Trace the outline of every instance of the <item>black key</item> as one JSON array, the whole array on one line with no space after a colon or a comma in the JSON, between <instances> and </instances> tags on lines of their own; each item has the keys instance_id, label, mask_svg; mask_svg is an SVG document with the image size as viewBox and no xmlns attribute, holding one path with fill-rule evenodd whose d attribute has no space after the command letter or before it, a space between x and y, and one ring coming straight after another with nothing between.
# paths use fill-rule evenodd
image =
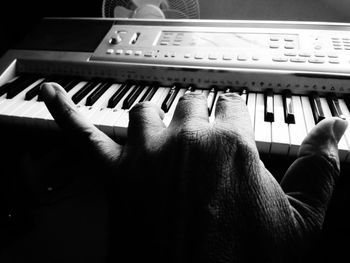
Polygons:
<instances>
[{"instance_id":1,"label":"black key","mask_svg":"<svg viewBox=\"0 0 350 263\"><path fill-rule=\"evenodd\" d=\"M146 92L142 97L139 102L150 101L156 92L158 88L159 87L153 86L149 86Z\"/></svg>"},{"instance_id":2,"label":"black key","mask_svg":"<svg viewBox=\"0 0 350 263\"><path fill-rule=\"evenodd\" d=\"M68 92L73 89L76 85L80 83L81 80L77 79L74 79L72 80L63 87L64 88L66 92Z\"/></svg>"},{"instance_id":3,"label":"black key","mask_svg":"<svg viewBox=\"0 0 350 263\"><path fill-rule=\"evenodd\" d=\"M309 97L311 106L313 113L314 119L316 124L322 120L325 119L325 116L322 108L320 99L317 93L313 92Z\"/></svg>"},{"instance_id":4,"label":"black key","mask_svg":"<svg viewBox=\"0 0 350 263\"><path fill-rule=\"evenodd\" d=\"M240 94L241 97L246 104L247 104L248 100L248 92L247 88L243 88Z\"/></svg>"},{"instance_id":5,"label":"black key","mask_svg":"<svg viewBox=\"0 0 350 263\"><path fill-rule=\"evenodd\" d=\"M32 100L35 96L39 95L40 87L42 83L47 82L54 82L55 80L55 78L53 77L50 77L46 78L42 81L29 90L25 95L25 100Z\"/></svg>"},{"instance_id":6,"label":"black key","mask_svg":"<svg viewBox=\"0 0 350 263\"><path fill-rule=\"evenodd\" d=\"M126 84L122 84L122 85L113 95L113 96L109 99L107 108L114 108L123 97L124 97L128 90L130 86L131 85Z\"/></svg>"},{"instance_id":7,"label":"black key","mask_svg":"<svg viewBox=\"0 0 350 263\"><path fill-rule=\"evenodd\" d=\"M91 106L107 91L112 84L111 82L105 82L100 85L87 97L86 102L86 106Z\"/></svg>"},{"instance_id":8,"label":"black key","mask_svg":"<svg viewBox=\"0 0 350 263\"><path fill-rule=\"evenodd\" d=\"M195 91L195 87L193 86L189 86L185 92L185 94L187 94L191 92L194 92Z\"/></svg>"},{"instance_id":9,"label":"black key","mask_svg":"<svg viewBox=\"0 0 350 263\"><path fill-rule=\"evenodd\" d=\"M330 94L327 98L328 104L332 114L332 116L338 117L344 119L346 119L345 115L342 112L339 103L338 98L334 95L336 94Z\"/></svg>"},{"instance_id":10,"label":"black key","mask_svg":"<svg viewBox=\"0 0 350 263\"><path fill-rule=\"evenodd\" d=\"M273 95L273 91L271 90L267 90L265 94L265 107L264 112L265 110L265 115L264 120L267 122L274 122L274 106Z\"/></svg>"},{"instance_id":11,"label":"black key","mask_svg":"<svg viewBox=\"0 0 350 263\"><path fill-rule=\"evenodd\" d=\"M0 87L0 96L4 95L6 93L11 89L14 87L18 86L21 83L26 80L26 76L20 76L14 80L11 81L6 83Z\"/></svg>"},{"instance_id":12,"label":"black key","mask_svg":"<svg viewBox=\"0 0 350 263\"><path fill-rule=\"evenodd\" d=\"M72 101L76 104L78 103L88 94L100 83L100 81L94 80L95 81L88 82L79 90L72 96Z\"/></svg>"},{"instance_id":13,"label":"black key","mask_svg":"<svg viewBox=\"0 0 350 263\"><path fill-rule=\"evenodd\" d=\"M21 82L16 85L12 86L8 91L6 97L7 99L11 99L17 95L25 89L36 81L38 80L38 78L34 76L29 76L31 77L26 78Z\"/></svg>"},{"instance_id":14,"label":"black key","mask_svg":"<svg viewBox=\"0 0 350 263\"><path fill-rule=\"evenodd\" d=\"M207 98L208 112L210 116L215 102L215 100L217 93L215 87L212 87L209 92Z\"/></svg>"},{"instance_id":15,"label":"black key","mask_svg":"<svg viewBox=\"0 0 350 263\"><path fill-rule=\"evenodd\" d=\"M295 124L295 118L294 109L291 92L288 90L283 93L283 100L284 112L285 122L289 124Z\"/></svg>"},{"instance_id":16,"label":"black key","mask_svg":"<svg viewBox=\"0 0 350 263\"><path fill-rule=\"evenodd\" d=\"M58 84L62 87L65 88L65 87L71 80L69 78L65 77L53 77L47 80L44 81L47 82L53 82ZM40 92L38 90L38 99L36 100L40 101L43 101L43 99ZM40 85L39 88L40 90Z\"/></svg>"},{"instance_id":17,"label":"black key","mask_svg":"<svg viewBox=\"0 0 350 263\"><path fill-rule=\"evenodd\" d=\"M135 86L132 92L130 92L130 93L124 101L123 104L122 109L130 109L131 107L134 103L138 97L141 93L144 87L140 85L135 85Z\"/></svg>"},{"instance_id":18,"label":"black key","mask_svg":"<svg viewBox=\"0 0 350 263\"><path fill-rule=\"evenodd\" d=\"M179 90L180 89L175 86L173 86L169 91L163 102L161 106L161 109L166 113L168 112L175 98L179 91Z\"/></svg>"}]
</instances>

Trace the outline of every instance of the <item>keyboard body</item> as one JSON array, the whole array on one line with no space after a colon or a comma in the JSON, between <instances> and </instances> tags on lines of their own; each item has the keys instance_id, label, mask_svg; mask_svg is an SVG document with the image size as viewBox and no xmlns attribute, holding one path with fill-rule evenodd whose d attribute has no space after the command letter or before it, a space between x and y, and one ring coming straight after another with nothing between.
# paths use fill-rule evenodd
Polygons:
<instances>
[{"instance_id":1,"label":"keyboard body","mask_svg":"<svg viewBox=\"0 0 350 263\"><path fill-rule=\"evenodd\" d=\"M237 92L246 101L255 135L258 148L261 153L295 156L304 137L319 120L332 116L350 118L350 109L347 97L350 92L350 24L300 22L256 21L165 20L99 19L95 18L46 18L22 41L6 52L0 60L0 121L7 124L50 129L57 129L56 125L37 93L28 100L28 92L44 81L68 78L70 84L69 93L81 111L98 127L113 138L127 137L128 112L141 98L153 93L147 98L166 110L165 125L169 124L179 98L188 91L199 90L207 96L211 122L215 119L215 102L219 95L226 92ZM348 130L339 145L341 161L349 162L350 134ZM13 93L3 87L21 77L26 81L27 85L18 80L19 85L10 85Z\"/></svg>"}]
</instances>

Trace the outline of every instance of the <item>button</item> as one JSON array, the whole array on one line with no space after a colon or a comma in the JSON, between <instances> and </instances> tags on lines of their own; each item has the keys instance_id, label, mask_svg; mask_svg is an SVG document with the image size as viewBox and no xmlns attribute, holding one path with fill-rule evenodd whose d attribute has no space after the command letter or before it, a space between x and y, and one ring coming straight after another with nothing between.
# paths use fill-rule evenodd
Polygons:
<instances>
[{"instance_id":1,"label":"button","mask_svg":"<svg viewBox=\"0 0 350 263\"><path fill-rule=\"evenodd\" d=\"M254 61L258 61L260 58L258 56L254 55L253 57L252 55L252 60Z\"/></svg>"},{"instance_id":2,"label":"button","mask_svg":"<svg viewBox=\"0 0 350 263\"><path fill-rule=\"evenodd\" d=\"M248 57L244 55L238 55L237 58L238 61L244 61L248 60Z\"/></svg>"},{"instance_id":3,"label":"button","mask_svg":"<svg viewBox=\"0 0 350 263\"><path fill-rule=\"evenodd\" d=\"M227 60L226 61L232 60L232 55L226 54L223 55L223 60Z\"/></svg>"},{"instance_id":4,"label":"button","mask_svg":"<svg viewBox=\"0 0 350 263\"><path fill-rule=\"evenodd\" d=\"M154 54L153 51L148 51L144 53L144 56L147 57L153 57Z\"/></svg>"},{"instance_id":5,"label":"button","mask_svg":"<svg viewBox=\"0 0 350 263\"><path fill-rule=\"evenodd\" d=\"M297 58L291 58L290 60L291 62L300 63L305 63L306 61L306 59L302 58L301 58L295 57Z\"/></svg>"},{"instance_id":6,"label":"button","mask_svg":"<svg viewBox=\"0 0 350 263\"><path fill-rule=\"evenodd\" d=\"M294 38L290 37L286 37L283 39L287 42L293 42L294 40Z\"/></svg>"},{"instance_id":7,"label":"button","mask_svg":"<svg viewBox=\"0 0 350 263\"><path fill-rule=\"evenodd\" d=\"M200 59L203 59L204 57L204 55L199 53L198 53L193 57L198 60Z\"/></svg>"},{"instance_id":8,"label":"button","mask_svg":"<svg viewBox=\"0 0 350 263\"><path fill-rule=\"evenodd\" d=\"M114 52L116 53L114 54L119 55L123 54L123 50L121 49L119 49Z\"/></svg>"},{"instance_id":9,"label":"button","mask_svg":"<svg viewBox=\"0 0 350 263\"><path fill-rule=\"evenodd\" d=\"M279 41L280 39L280 37L274 36L270 36L270 41Z\"/></svg>"},{"instance_id":10,"label":"button","mask_svg":"<svg viewBox=\"0 0 350 263\"><path fill-rule=\"evenodd\" d=\"M142 55L142 51L138 50L139 51L135 51L134 55L137 56L141 56Z\"/></svg>"},{"instance_id":11,"label":"button","mask_svg":"<svg viewBox=\"0 0 350 263\"><path fill-rule=\"evenodd\" d=\"M311 54L309 53L299 53L299 56L302 57L311 57Z\"/></svg>"},{"instance_id":12,"label":"button","mask_svg":"<svg viewBox=\"0 0 350 263\"><path fill-rule=\"evenodd\" d=\"M114 49L107 49L106 53L109 54L113 54L114 53Z\"/></svg>"},{"instance_id":13,"label":"button","mask_svg":"<svg viewBox=\"0 0 350 263\"><path fill-rule=\"evenodd\" d=\"M294 49L295 47L295 45L293 44L287 44L283 47L286 49Z\"/></svg>"},{"instance_id":14,"label":"button","mask_svg":"<svg viewBox=\"0 0 350 263\"><path fill-rule=\"evenodd\" d=\"M338 58L338 55L334 54L328 54L328 57L331 58Z\"/></svg>"},{"instance_id":15,"label":"button","mask_svg":"<svg viewBox=\"0 0 350 263\"><path fill-rule=\"evenodd\" d=\"M286 56L292 56L292 57L296 56L296 53L291 52L287 52L283 54Z\"/></svg>"},{"instance_id":16,"label":"button","mask_svg":"<svg viewBox=\"0 0 350 263\"><path fill-rule=\"evenodd\" d=\"M190 53L186 53L185 55L184 53L184 58L190 58L191 56L191 54Z\"/></svg>"},{"instance_id":17,"label":"button","mask_svg":"<svg viewBox=\"0 0 350 263\"><path fill-rule=\"evenodd\" d=\"M315 44L314 49L318 50L322 49L322 46L320 45L316 45Z\"/></svg>"},{"instance_id":18,"label":"button","mask_svg":"<svg viewBox=\"0 0 350 263\"><path fill-rule=\"evenodd\" d=\"M167 41L162 41L161 40L160 45L165 46L169 45L169 42Z\"/></svg>"},{"instance_id":19,"label":"button","mask_svg":"<svg viewBox=\"0 0 350 263\"><path fill-rule=\"evenodd\" d=\"M275 44L271 44L270 47L272 49L278 49L279 47L279 45Z\"/></svg>"},{"instance_id":20,"label":"button","mask_svg":"<svg viewBox=\"0 0 350 263\"><path fill-rule=\"evenodd\" d=\"M321 53L315 53L315 57L325 57L325 54Z\"/></svg>"},{"instance_id":21,"label":"button","mask_svg":"<svg viewBox=\"0 0 350 263\"><path fill-rule=\"evenodd\" d=\"M274 57L273 56L272 61L277 62L286 62L289 60L287 58L283 57Z\"/></svg>"},{"instance_id":22,"label":"button","mask_svg":"<svg viewBox=\"0 0 350 263\"><path fill-rule=\"evenodd\" d=\"M210 59L208 60L217 60L218 59L218 55L216 54L209 54L208 58Z\"/></svg>"},{"instance_id":23,"label":"button","mask_svg":"<svg viewBox=\"0 0 350 263\"><path fill-rule=\"evenodd\" d=\"M125 55L132 55L133 51L131 50L126 50L125 53Z\"/></svg>"},{"instance_id":24,"label":"button","mask_svg":"<svg viewBox=\"0 0 350 263\"><path fill-rule=\"evenodd\" d=\"M316 64L320 64L325 63L325 60L322 59L312 58L308 60L308 62Z\"/></svg>"},{"instance_id":25,"label":"button","mask_svg":"<svg viewBox=\"0 0 350 263\"><path fill-rule=\"evenodd\" d=\"M338 64L341 62L337 59L331 59L330 58L329 63L334 64Z\"/></svg>"}]
</instances>

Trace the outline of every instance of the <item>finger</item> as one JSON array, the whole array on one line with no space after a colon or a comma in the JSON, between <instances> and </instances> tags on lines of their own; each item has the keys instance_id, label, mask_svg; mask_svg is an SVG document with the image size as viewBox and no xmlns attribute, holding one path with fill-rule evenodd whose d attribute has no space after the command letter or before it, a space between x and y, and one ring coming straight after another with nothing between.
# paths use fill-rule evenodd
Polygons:
<instances>
[{"instance_id":1,"label":"finger","mask_svg":"<svg viewBox=\"0 0 350 263\"><path fill-rule=\"evenodd\" d=\"M129 113L129 118L128 137L137 141L135 142L140 142L140 141L144 142L153 137L157 136L162 132L166 125L163 123L164 113L158 106L151 102L147 101L148 102L139 103L134 106Z\"/></svg>"},{"instance_id":2,"label":"finger","mask_svg":"<svg viewBox=\"0 0 350 263\"><path fill-rule=\"evenodd\" d=\"M251 140L254 140L253 130L250 119L249 113L245 103L238 94L231 93L227 93L221 95L218 99L216 106L215 113L215 121L216 125L222 126L238 132L243 135L247 137L248 135Z\"/></svg>"},{"instance_id":3,"label":"finger","mask_svg":"<svg viewBox=\"0 0 350 263\"><path fill-rule=\"evenodd\" d=\"M332 118L328 118L324 120L319 123L314 127L303 141L299 151L299 156L303 156L315 154L320 154L325 156L334 160L339 168L338 144L346 129L348 124L345 120L338 118L334 117Z\"/></svg>"},{"instance_id":4,"label":"finger","mask_svg":"<svg viewBox=\"0 0 350 263\"><path fill-rule=\"evenodd\" d=\"M339 159L337 149L337 144L344 133L347 126L347 122L337 118L329 118L317 124L304 140L301 146L298 159L292 165L288 170L281 182L281 186L287 195L292 205L301 216L305 218L308 217L310 222L322 224L328 204L332 195L335 184L340 172Z\"/></svg>"},{"instance_id":5,"label":"finger","mask_svg":"<svg viewBox=\"0 0 350 263\"><path fill-rule=\"evenodd\" d=\"M98 156L107 161L114 161L118 159L121 152L122 147L114 142L114 141L88 121L78 110L65 91L61 86L56 83L43 83L41 86L41 94L48 109L59 126L65 131L74 136L78 140L87 140L89 144Z\"/></svg>"},{"instance_id":6,"label":"finger","mask_svg":"<svg viewBox=\"0 0 350 263\"><path fill-rule=\"evenodd\" d=\"M209 116L207 102L206 97L202 93L196 92L190 92L181 97L176 108L171 122L169 126L171 128L177 128L188 124L191 125L195 125L205 123L205 124L209 123Z\"/></svg>"}]
</instances>

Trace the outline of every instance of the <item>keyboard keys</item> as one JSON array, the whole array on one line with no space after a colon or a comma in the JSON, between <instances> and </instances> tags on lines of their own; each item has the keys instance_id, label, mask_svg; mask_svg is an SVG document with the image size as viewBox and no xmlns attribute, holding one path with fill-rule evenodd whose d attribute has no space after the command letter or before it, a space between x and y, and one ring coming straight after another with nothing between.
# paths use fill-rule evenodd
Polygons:
<instances>
[{"instance_id":1,"label":"keyboard keys","mask_svg":"<svg viewBox=\"0 0 350 263\"><path fill-rule=\"evenodd\" d=\"M295 122L294 109L293 102L292 98L291 93L290 91L285 91L284 94L283 98L284 112L285 118L285 122L289 124L294 124Z\"/></svg>"},{"instance_id":2,"label":"keyboard keys","mask_svg":"<svg viewBox=\"0 0 350 263\"><path fill-rule=\"evenodd\" d=\"M141 93L144 87L140 85L134 85L133 91L126 97L123 103L122 109L127 109L125 110L131 109L132 106Z\"/></svg>"},{"instance_id":3,"label":"keyboard keys","mask_svg":"<svg viewBox=\"0 0 350 263\"><path fill-rule=\"evenodd\" d=\"M256 143L258 150L263 153L270 153L271 141L271 122L267 121L265 121L265 103L264 94L260 93L257 93L256 98L255 122L255 126L254 124L255 129L254 131Z\"/></svg>"},{"instance_id":4,"label":"keyboard keys","mask_svg":"<svg viewBox=\"0 0 350 263\"><path fill-rule=\"evenodd\" d=\"M273 122L274 120L274 109L273 94L272 90L267 90L265 94L264 113L265 113L264 118L265 121L268 122Z\"/></svg>"},{"instance_id":5,"label":"keyboard keys","mask_svg":"<svg viewBox=\"0 0 350 263\"><path fill-rule=\"evenodd\" d=\"M6 98L8 99L12 99L13 98L33 83L39 78L32 76L31 77L25 78L19 83L15 85L14 85L8 90Z\"/></svg>"},{"instance_id":6,"label":"keyboard keys","mask_svg":"<svg viewBox=\"0 0 350 263\"><path fill-rule=\"evenodd\" d=\"M173 86L169 91L164 100L161 106L161 109L166 113L168 112L176 96L180 89L175 86Z\"/></svg>"},{"instance_id":7,"label":"keyboard keys","mask_svg":"<svg viewBox=\"0 0 350 263\"><path fill-rule=\"evenodd\" d=\"M207 96L207 101L208 109L209 117L211 113L214 105L216 95L216 91L214 87L212 87L209 92Z\"/></svg>"},{"instance_id":8,"label":"keyboard keys","mask_svg":"<svg viewBox=\"0 0 350 263\"><path fill-rule=\"evenodd\" d=\"M146 93L142 96L139 102L141 102L150 101L153 97L157 90L158 89L157 86L154 85L146 87L147 89Z\"/></svg>"},{"instance_id":9,"label":"keyboard keys","mask_svg":"<svg viewBox=\"0 0 350 263\"><path fill-rule=\"evenodd\" d=\"M90 81L85 84L81 89L72 96L72 101L76 104L77 104L88 94L101 82L95 80L94 81Z\"/></svg>"},{"instance_id":10,"label":"keyboard keys","mask_svg":"<svg viewBox=\"0 0 350 263\"><path fill-rule=\"evenodd\" d=\"M112 97L109 99L107 108L114 108L125 95L127 93L129 85L127 84L122 84Z\"/></svg>"},{"instance_id":11,"label":"keyboard keys","mask_svg":"<svg viewBox=\"0 0 350 263\"><path fill-rule=\"evenodd\" d=\"M334 94L330 94L327 99L328 103L329 106L333 117L334 116L344 119L345 119L345 117L342 112L341 108L340 108L338 99Z\"/></svg>"},{"instance_id":12,"label":"keyboard keys","mask_svg":"<svg viewBox=\"0 0 350 263\"><path fill-rule=\"evenodd\" d=\"M272 154L281 154L287 156L289 151L290 142L289 137L289 132L288 125L285 121L283 102L282 95L275 94L273 99L274 105L274 120L271 124L271 131L272 129L271 140L272 142L270 152Z\"/></svg>"},{"instance_id":13,"label":"keyboard keys","mask_svg":"<svg viewBox=\"0 0 350 263\"><path fill-rule=\"evenodd\" d=\"M290 145L289 156L296 157L298 153L301 144L307 134L307 130L305 121L301 97L297 96L293 96L291 97L294 108L294 123L290 123L288 124L290 139ZM312 120L313 122L313 117Z\"/></svg>"},{"instance_id":14,"label":"keyboard keys","mask_svg":"<svg viewBox=\"0 0 350 263\"><path fill-rule=\"evenodd\" d=\"M112 82L105 82L100 85L87 97L85 106L92 106L105 92L109 89L112 84Z\"/></svg>"},{"instance_id":15,"label":"keyboard keys","mask_svg":"<svg viewBox=\"0 0 350 263\"><path fill-rule=\"evenodd\" d=\"M305 124L307 129L307 133L309 133L315 125L315 121L311 105L309 98L305 96L301 96L301 102L304 116Z\"/></svg>"},{"instance_id":16,"label":"keyboard keys","mask_svg":"<svg viewBox=\"0 0 350 263\"><path fill-rule=\"evenodd\" d=\"M325 118L321 103L319 96L318 97L317 93L312 93L310 96L310 101L311 107L313 114L315 122L316 123L318 123L319 122Z\"/></svg>"}]
</instances>

